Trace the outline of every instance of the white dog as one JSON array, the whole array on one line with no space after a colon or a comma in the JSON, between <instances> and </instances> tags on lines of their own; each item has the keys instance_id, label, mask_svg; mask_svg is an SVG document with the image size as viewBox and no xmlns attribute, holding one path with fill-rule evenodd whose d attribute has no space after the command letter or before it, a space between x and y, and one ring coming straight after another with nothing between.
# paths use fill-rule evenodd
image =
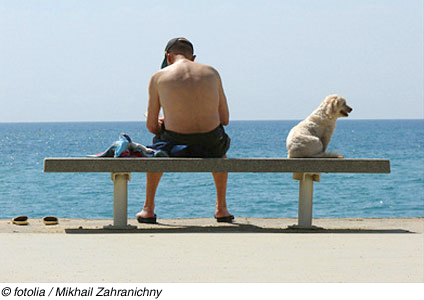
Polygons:
<instances>
[{"instance_id":1,"label":"white dog","mask_svg":"<svg viewBox=\"0 0 424 300\"><path fill-rule=\"evenodd\" d=\"M347 105L345 99L337 95L329 95L324 99L319 107L307 118L291 129L286 140L286 145L288 152L288 157L293 158L310 157L315 158L319 157L336 158L344 158L340 154L332 152L326 152L326 150L336 126L336 120L340 117L348 117L348 115L353 109Z\"/></svg>"}]
</instances>

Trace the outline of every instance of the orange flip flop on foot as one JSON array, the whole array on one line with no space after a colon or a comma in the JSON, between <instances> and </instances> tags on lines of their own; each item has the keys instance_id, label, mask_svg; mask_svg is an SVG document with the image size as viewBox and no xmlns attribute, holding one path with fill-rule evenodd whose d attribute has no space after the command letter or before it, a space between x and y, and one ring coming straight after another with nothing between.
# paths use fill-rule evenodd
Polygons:
<instances>
[{"instance_id":1,"label":"orange flip flop on foot","mask_svg":"<svg viewBox=\"0 0 424 300\"><path fill-rule=\"evenodd\" d=\"M57 225L58 223L58 219L56 217L52 216L47 216L43 218L43 221L45 225Z\"/></svg>"},{"instance_id":2,"label":"orange flip flop on foot","mask_svg":"<svg viewBox=\"0 0 424 300\"><path fill-rule=\"evenodd\" d=\"M16 225L28 225L28 217L26 216L20 216L16 217L12 219L12 223Z\"/></svg>"}]
</instances>

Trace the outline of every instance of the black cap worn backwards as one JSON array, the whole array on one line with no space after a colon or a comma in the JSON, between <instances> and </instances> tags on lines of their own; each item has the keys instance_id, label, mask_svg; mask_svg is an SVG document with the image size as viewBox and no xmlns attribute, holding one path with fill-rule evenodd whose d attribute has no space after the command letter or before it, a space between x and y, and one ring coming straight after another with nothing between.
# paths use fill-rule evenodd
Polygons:
<instances>
[{"instance_id":1,"label":"black cap worn backwards","mask_svg":"<svg viewBox=\"0 0 424 300\"><path fill-rule=\"evenodd\" d=\"M170 40L169 41L166 46L165 51L166 52L167 52L175 45L181 43L188 45L191 49L193 54L194 50L194 48L191 42L185 38L181 37L178 38L174 38ZM166 54L165 53L165 57L162 63L161 68L164 68L168 66Z\"/></svg>"}]
</instances>

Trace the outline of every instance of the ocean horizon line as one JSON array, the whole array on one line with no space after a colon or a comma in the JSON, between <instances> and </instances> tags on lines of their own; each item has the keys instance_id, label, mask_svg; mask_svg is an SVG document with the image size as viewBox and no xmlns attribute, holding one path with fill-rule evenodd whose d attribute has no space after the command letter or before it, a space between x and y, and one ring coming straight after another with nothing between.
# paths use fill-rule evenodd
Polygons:
<instances>
[{"instance_id":1,"label":"ocean horizon line","mask_svg":"<svg viewBox=\"0 0 424 300\"><path fill-rule=\"evenodd\" d=\"M0 121L0 124L60 124L83 123L145 123L147 120L133 120L123 121L121 120L117 121L109 120L105 121L101 121L97 120L98 121L22 121L4 122ZM341 119L337 122L354 121L424 121L424 118L386 118L364 119L358 119L351 118L347 119ZM246 119L234 119L229 122L265 122L288 121L301 121L305 119L256 119L252 120Z\"/></svg>"}]
</instances>

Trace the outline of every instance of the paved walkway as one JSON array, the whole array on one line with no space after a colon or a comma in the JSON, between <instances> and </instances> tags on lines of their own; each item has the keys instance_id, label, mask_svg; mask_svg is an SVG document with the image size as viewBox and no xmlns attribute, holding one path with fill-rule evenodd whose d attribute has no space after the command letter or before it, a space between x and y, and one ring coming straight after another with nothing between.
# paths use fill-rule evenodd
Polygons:
<instances>
[{"instance_id":1,"label":"paved walkway","mask_svg":"<svg viewBox=\"0 0 424 300\"><path fill-rule=\"evenodd\" d=\"M30 226L18 226L11 224L10 220L0 220L0 282L295 282L424 282L424 219L314 219L314 225L324 228L319 230L303 231L288 229L287 226L296 223L296 219L269 219L237 218L235 224L217 224L213 219L195 219L161 220L159 225L138 224L138 230L118 233L103 230L101 226L110 224L111 220L91 220L61 219L59 225L46 227L40 220L30 220ZM134 219L129 221L136 226Z\"/></svg>"}]
</instances>

